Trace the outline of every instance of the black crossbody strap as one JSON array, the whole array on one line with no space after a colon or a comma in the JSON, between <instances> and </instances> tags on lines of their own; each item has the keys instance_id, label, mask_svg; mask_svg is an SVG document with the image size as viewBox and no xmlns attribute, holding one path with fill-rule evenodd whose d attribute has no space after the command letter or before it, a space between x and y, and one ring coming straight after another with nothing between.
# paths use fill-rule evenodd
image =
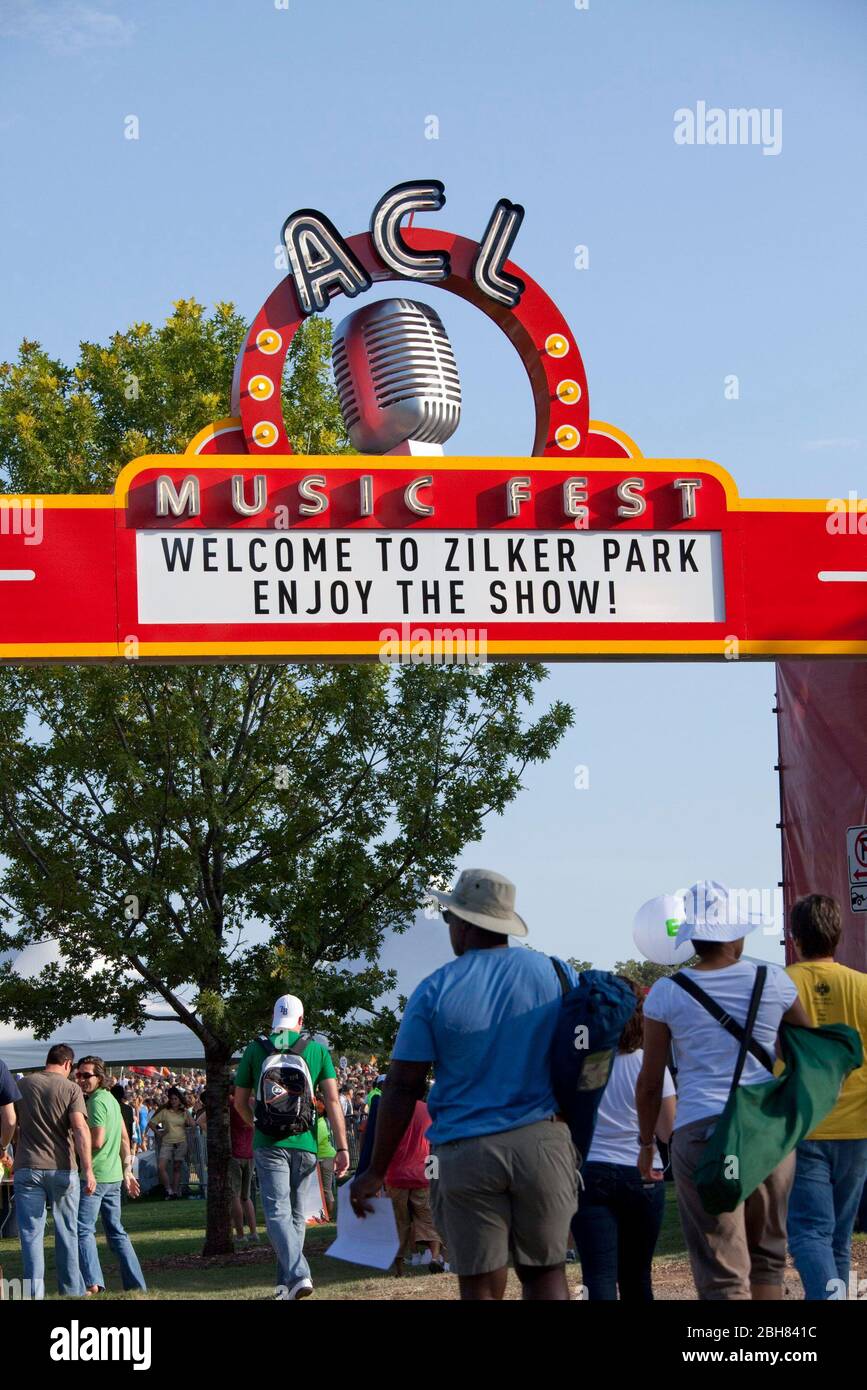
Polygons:
<instances>
[{"instance_id":1,"label":"black crossbody strap","mask_svg":"<svg viewBox=\"0 0 867 1390\"><path fill-rule=\"evenodd\" d=\"M752 1034L765 982L767 971L766 967L759 965L757 970L744 1029L744 1036L741 1044L730 1091L730 1095L737 1089L745 1062L749 1043L753 1041Z\"/></svg>"},{"instance_id":2,"label":"black crossbody strap","mask_svg":"<svg viewBox=\"0 0 867 1390\"><path fill-rule=\"evenodd\" d=\"M767 973L766 966L758 966L756 980L751 998L746 1027L742 1026L691 978L679 972L669 978L699 1003L732 1036L741 1043L743 1056L740 1060L739 1080L747 1051L772 1074L774 1069L774 1059L751 1035ZM753 999L756 1007L753 1011Z\"/></svg>"},{"instance_id":3,"label":"black crossbody strap","mask_svg":"<svg viewBox=\"0 0 867 1390\"><path fill-rule=\"evenodd\" d=\"M561 991L561 995L565 995L572 987L564 966L558 959L551 957L551 962L557 975L560 985Z\"/></svg>"}]
</instances>

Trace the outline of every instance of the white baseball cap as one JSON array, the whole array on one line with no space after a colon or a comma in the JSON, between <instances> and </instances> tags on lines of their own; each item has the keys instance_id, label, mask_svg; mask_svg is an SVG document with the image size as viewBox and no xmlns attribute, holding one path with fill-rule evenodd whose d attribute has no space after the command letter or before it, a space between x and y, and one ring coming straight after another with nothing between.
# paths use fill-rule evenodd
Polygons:
<instances>
[{"instance_id":1,"label":"white baseball cap","mask_svg":"<svg viewBox=\"0 0 867 1390\"><path fill-rule=\"evenodd\" d=\"M747 908L740 891L730 889L715 881L703 880L693 885L683 896L684 919L677 931L676 946L688 941L732 942L743 938L762 924L762 917L753 915Z\"/></svg>"},{"instance_id":2,"label":"white baseball cap","mask_svg":"<svg viewBox=\"0 0 867 1390\"><path fill-rule=\"evenodd\" d=\"M271 1031L296 1030L303 1016L303 1005L299 998L290 994L284 994L277 999L274 1006Z\"/></svg>"}]
</instances>

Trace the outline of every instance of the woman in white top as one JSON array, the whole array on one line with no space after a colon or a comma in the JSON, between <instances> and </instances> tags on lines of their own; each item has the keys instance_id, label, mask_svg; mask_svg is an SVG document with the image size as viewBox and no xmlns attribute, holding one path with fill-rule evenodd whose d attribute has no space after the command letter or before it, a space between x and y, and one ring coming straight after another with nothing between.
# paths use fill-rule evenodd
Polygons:
<instances>
[{"instance_id":1,"label":"woman in white top","mask_svg":"<svg viewBox=\"0 0 867 1390\"><path fill-rule=\"evenodd\" d=\"M788 1155L750 1197L733 1212L712 1216L705 1211L692 1177L727 1101L741 1043L700 1002L667 977L655 982L645 1002L645 1050L636 1092L642 1142L639 1165L644 1176L651 1174L653 1125L663 1091L666 1062L672 1042L677 1070L678 1110L672 1145L672 1163L681 1222L699 1298L710 1300L780 1299L786 1255L786 1210L794 1173L794 1154ZM681 971L743 1028L757 974L757 962L742 959L745 935L760 924L742 916L734 894L715 883L700 883L686 895L686 920L680 927L676 942L692 941L700 962ZM752 1037L773 1060L781 1020L799 1026L810 1026L794 985L781 967L769 964ZM739 1085L765 1083L772 1073L748 1052Z\"/></svg>"},{"instance_id":2,"label":"woman in white top","mask_svg":"<svg viewBox=\"0 0 867 1390\"><path fill-rule=\"evenodd\" d=\"M598 1110L592 1141L582 1172L583 1185L573 1229L589 1301L616 1301L619 1292L623 1302L652 1302L651 1263L664 1214L665 1199L662 1166L657 1154L652 1174L643 1178L638 1169L639 1131L634 1088L642 1065L643 1016L642 1011L643 989L629 980L636 994L637 1010L623 1031L609 1079ZM671 1137L675 1112L675 1087L666 1069L654 1132L663 1143Z\"/></svg>"}]
</instances>

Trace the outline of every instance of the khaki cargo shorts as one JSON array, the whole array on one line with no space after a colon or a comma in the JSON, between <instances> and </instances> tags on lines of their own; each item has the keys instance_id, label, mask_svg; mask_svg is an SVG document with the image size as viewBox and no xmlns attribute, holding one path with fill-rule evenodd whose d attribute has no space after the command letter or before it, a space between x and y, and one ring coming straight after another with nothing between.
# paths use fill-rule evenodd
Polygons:
<instances>
[{"instance_id":1,"label":"khaki cargo shorts","mask_svg":"<svg viewBox=\"0 0 867 1390\"><path fill-rule=\"evenodd\" d=\"M558 1266L565 1261L571 1219L577 1208L577 1160L567 1125L552 1118L510 1131L459 1140L432 1147L431 1154L437 1160L430 1184L431 1203L436 1227L446 1241L452 1270L462 1276L480 1275L507 1266L510 1253L516 1265L536 1267Z\"/></svg>"},{"instance_id":2,"label":"khaki cargo shorts","mask_svg":"<svg viewBox=\"0 0 867 1390\"><path fill-rule=\"evenodd\" d=\"M398 1258L409 1258L420 1244L441 1244L440 1236L434 1224L431 1211L429 1189L425 1187L410 1189L386 1185L385 1192L392 1202L400 1245Z\"/></svg>"}]
</instances>

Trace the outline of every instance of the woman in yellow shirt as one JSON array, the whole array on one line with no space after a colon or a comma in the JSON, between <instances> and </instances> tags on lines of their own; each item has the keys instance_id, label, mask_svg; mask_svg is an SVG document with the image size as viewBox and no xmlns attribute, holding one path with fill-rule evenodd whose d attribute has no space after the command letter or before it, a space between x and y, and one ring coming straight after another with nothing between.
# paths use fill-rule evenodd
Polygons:
<instances>
[{"instance_id":1,"label":"woman in yellow shirt","mask_svg":"<svg viewBox=\"0 0 867 1390\"><path fill-rule=\"evenodd\" d=\"M187 1133L194 1123L185 1108L181 1092L175 1087L170 1087L167 1093L167 1104L155 1112L147 1125L161 1141L158 1158L160 1180L164 1188L166 1201L179 1198L183 1164L187 1151Z\"/></svg>"}]
</instances>

